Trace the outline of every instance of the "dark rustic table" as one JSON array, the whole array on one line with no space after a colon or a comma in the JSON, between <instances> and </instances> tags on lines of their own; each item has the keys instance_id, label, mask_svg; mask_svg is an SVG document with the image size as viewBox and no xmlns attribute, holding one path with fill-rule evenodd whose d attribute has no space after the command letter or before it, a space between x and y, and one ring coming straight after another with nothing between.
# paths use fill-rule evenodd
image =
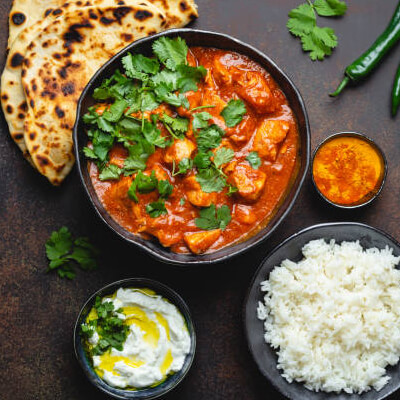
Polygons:
<instances>
[{"instance_id":1,"label":"dark rustic table","mask_svg":"<svg viewBox=\"0 0 400 400\"><path fill-rule=\"evenodd\" d=\"M288 11L299 4L301 0L198 0L200 17L193 27L228 33L264 51L293 79L303 96L310 116L313 148L330 133L345 130L360 131L375 139L385 152L389 163L389 172L386 185L380 198L370 207L356 211L337 211L324 204L316 194L308 177L293 210L267 243L225 264L186 270L162 264L121 241L98 220L85 195L75 168L61 188L53 188L24 161L18 149L10 139L5 121L1 119L0 165L0 398L9 400L30 399L106 399L84 377L74 357L72 341L73 326L80 307L90 294L105 284L122 278L142 276L154 278L174 288L187 300L197 326L198 346L194 364L186 380L165 399L215 400L220 399L282 399L259 373L247 349L242 323L242 306L251 278L262 260L274 246L293 233L315 223L334 221L360 221L380 228L400 239L400 206L399 201L400 179L400 134L397 120L390 118L389 109L392 80L400 59L400 48L396 48L373 77L358 88L347 90L339 99L331 99L327 95L340 80L344 67L369 46L385 27L397 3L393 0L349 0L348 14L342 19L320 19L336 30L340 44L331 57L322 62L313 62L301 51L299 41L290 36L285 27ZM72 282L45 273L47 263L43 246L51 232L66 224L76 234L90 236L102 251L101 270L91 273L82 273ZM0 0L0 47L5 51L7 36L7 17L11 0Z\"/></svg>"}]
</instances>

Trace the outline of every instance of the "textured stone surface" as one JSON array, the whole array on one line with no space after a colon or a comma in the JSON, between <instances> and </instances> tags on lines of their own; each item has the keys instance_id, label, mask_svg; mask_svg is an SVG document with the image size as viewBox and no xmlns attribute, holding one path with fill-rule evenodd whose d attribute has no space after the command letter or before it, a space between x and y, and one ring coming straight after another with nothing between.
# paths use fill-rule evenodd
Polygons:
<instances>
[{"instance_id":1,"label":"textured stone surface","mask_svg":"<svg viewBox=\"0 0 400 400\"><path fill-rule=\"evenodd\" d=\"M330 99L327 95L340 80L344 67L369 46L385 27L396 5L397 1L349 0L349 11L345 17L337 20L321 19L321 23L334 27L339 37L339 47L330 58L321 63L313 63L301 51L299 42L288 34L285 25L288 11L299 4L301 0L198 0L200 16L194 27L229 33L267 53L292 78L304 97L311 121L313 148L330 133L345 130L361 131L375 139L385 152L389 163L389 175L381 197L369 207L358 211L337 211L324 204L316 194L308 178L292 212L267 243L226 264L189 270L164 265L122 242L100 223L90 206L82 189L75 169L60 188L53 188L22 159L20 152L9 137L4 118L1 118L0 163L0 321L0 398L5 400L104 399L86 380L74 358L72 347L72 332L76 316L85 299L94 291L105 284L125 277L144 276L160 280L175 289L187 300L197 326L198 344L195 362L187 378L167 399L215 400L224 399L277 399L281 398L260 375L248 352L242 328L242 305L252 276L265 255L283 239L304 227L321 222L348 220L364 222L384 230L400 239L399 205L400 174L400 134L397 120L391 119L389 111L391 84L400 58L400 49L396 48L373 77L357 88L349 89L338 99ZM75 234L90 236L103 251L101 270L91 274L81 274L72 282L60 280L55 275L45 275L46 263L44 244L51 231L67 224ZM0 44L3 66L7 35L7 15L12 0L1 0L0 5Z\"/></svg>"}]
</instances>

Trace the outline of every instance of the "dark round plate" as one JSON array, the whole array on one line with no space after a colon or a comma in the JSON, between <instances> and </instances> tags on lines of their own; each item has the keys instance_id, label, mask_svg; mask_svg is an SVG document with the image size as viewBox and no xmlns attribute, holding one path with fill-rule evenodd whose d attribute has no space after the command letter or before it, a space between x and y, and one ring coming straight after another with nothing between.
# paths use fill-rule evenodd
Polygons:
<instances>
[{"instance_id":1,"label":"dark round plate","mask_svg":"<svg viewBox=\"0 0 400 400\"><path fill-rule=\"evenodd\" d=\"M258 319L256 311L258 302L263 300L264 295L260 289L260 283L268 278L271 271L275 266L280 265L283 260L288 258L297 262L302 259L301 249L308 241L322 238L327 240L334 239L338 242L359 240L363 248L375 247L382 249L387 245L393 249L395 255L400 255L400 244L386 233L370 226L358 223L345 222L341 223L322 224L309 227L291 236L271 252L263 262L253 278L244 306L244 315L245 331L250 351L260 371L273 385L279 391L288 398L294 400L382 400L400 388L400 363L393 367L387 367L387 373L391 378L387 385L380 391L371 390L360 395L355 394L351 395L343 393L339 394L330 394L323 392L316 393L308 390L301 384L295 382L290 384L281 376L277 366L277 357L275 351L264 340L264 332L263 321Z\"/></svg>"},{"instance_id":2,"label":"dark round plate","mask_svg":"<svg viewBox=\"0 0 400 400\"><path fill-rule=\"evenodd\" d=\"M277 227L285 218L292 207L302 186L306 174L308 170L310 154L310 134L308 118L304 103L296 87L286 75L269 57L253 47L225 34L191 29L173 29L135 41L124 49L99 69L83 91L78 104L76 121L73 135L76 161L81 180L89 199L101 220L113 231L123 239L148 253L159 260L164 262L186 266L191 265L210 264L225 261L250 249L268 238ZM246 56L256 62L270 74L284 92L297 119L300 138L299 162L297 175L279 207L269 222L258 232L244 241L226 247L217 251L200 255L175 253L164 247L157 240L147 240L126 230L112 218L98 198L91 180L87 166L87 161L81 149L86 146L88 140L82 118L88 108L96 102L92 97L93 90L100 85L103 80L111 76L117 69L121 69L121 59L129 52L150 55L152 43L157 39L164 36L171 37L181 36L189 46L198 46L213 47L237 52Z\"/></svg>"}]
</instances>

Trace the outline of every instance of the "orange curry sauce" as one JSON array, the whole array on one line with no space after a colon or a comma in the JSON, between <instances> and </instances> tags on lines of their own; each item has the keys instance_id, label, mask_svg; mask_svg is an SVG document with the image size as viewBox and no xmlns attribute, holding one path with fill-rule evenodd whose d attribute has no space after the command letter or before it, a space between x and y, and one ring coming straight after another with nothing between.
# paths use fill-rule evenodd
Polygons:
<instances>
[{"instance_id":1,"label":"orange curry sauce","mask_svg":"<svg viewBox=\"0 0 400 400\"><path fill-rule=\"evenodd\" d=\"M99 181L97 167L93 162L89 162L90 175L98 196L110 215L127 230L146 238L156 237L162 245L178 253L195 253L212 252L253 235L266 225L284 198L297 172L299 145L298 127L293 113L284 94L268 73L257 64L237 53L212 48L192 47L188 54L188 61L191 66L202 65L207 69L208 73L205 79L199 83L197 92L185 93L190 103L190 109L203 105L216 105L214 108L201 109L193 112L207 111L214 118L208 122L217 124L227 132L220 146L230 147L236 152L233 160L222 168L229 182L238 188L238 192L227 197L227 188L218 193L204 193L195 179L196 169L192 169L185 175L172 176L172 160L178 164L181 158L188 157L187 153L182 157L176 143L165 149L158 148L149 158L144 173L149 175L154 170L158 179L168 179L173 186L173 192L165 202L168 214L152 219L145 211L146 205L159 199L157 191L146 194L138 193L139 204L128 198L128 190L134 177L122 177L117 181ZM233 218L225 230L203 231L194 224L201 208L212 204L218 207L228 204ZM245 103L247 111L241 123L229 129L220 114L230 99L239 99ZM121 166L128 154L124 148L117 145L110 152L110 162ZM188 148L192 159L196 153L196 142L193 132L189 127L183 147ZM150 113L159 113L161 107L165 110L170 109L172 117L177 112L180 116L192 119L193 113L181 108L174 110L168 106L162 105ZM253 169L246 158L250 151L257 151L262 162L258 169ZM162 124L157 124L163 136L169 135ZM192 237L191 244L187 239L190 233L202 233Z\"/></svg>"}]
</instances>

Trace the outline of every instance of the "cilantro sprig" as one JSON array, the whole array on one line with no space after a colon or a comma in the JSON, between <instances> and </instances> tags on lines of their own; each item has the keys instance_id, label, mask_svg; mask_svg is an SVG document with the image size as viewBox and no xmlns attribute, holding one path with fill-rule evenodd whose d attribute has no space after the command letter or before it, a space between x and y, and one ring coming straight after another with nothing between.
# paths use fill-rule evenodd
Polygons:
<instances>
[{"instance_id":1,"label":"cilantro sprig","mask_svg":"<svg viewBox=\"0 0 400 400\"><path fill-rule=\"evenodd\" d=\"M246 113L246 109L245 105L242 100L238 99L237 100L231 99L228 103L226 107L222 110L221 115L224 118L226 126L230 127L234 127L242 121L243 117Z\"/></svg>"},{"instance_id":2,"label":"cilantro sprig","mask_svg":"<svg viewBox=\"0 0 400 400\"><path fill-rule=\"evenodd\" d=\"M200 217L195 219L195 223L198 228L206 230L220 229L225 230L227 226L231 220L231 212L228 206L224 205L216 209L216 205L212 204L208 207L203 209L199 211Z\"/></svg>"},{"instance_id":3,"label":"cilantro sprig","mask_svg":"<svg viewBox=\"0 0 400 400\"><path fill-rule=\"evenodd\" d=\"M292 35L301 38L302 47L304 51L309 52L309 56L313 61L318 60L323 60L325 56L331 55L332 51L337 45L337 38L333 29L328 27L322 27L317 26L317 15L324 17L336 17L343 16L347 10L347 6L344 1L336 0L315 0L314 2L307 0L307 3L304 3L289 12L289 19L287 23L287 27Z\"/></svg>"},{"instance_id":4,"label":"cilantro sprig","mask_svg":"<svg viewBox=\"0 0 400 400\"><path fill-rule=\"evenodd\" d=\"M90 242L88 238L84 237L79 237L74 239L68 228L64 226L57 231L52 232L50 237L45 244L46 254L49 261L47 272L54 271L62 278L73 279L76 275L76 270L75 266L78 265L81 269L86 271L93 270L97 268L96 256L98 255L98 251Z\"/></svg>"},{"instance_id":5,"label":"cilantro sprig","mask_svg":"<svg viewBox=\"0 0 400 400\"><path fill-rule=\"evenodd\" d=\"M124 323L126 322L117 315L122 312L122 309L115 310L114 304L110 301L102 301L100 297L97 296L95 300L94 308L98 317L82 324L81 325L81 334L85 339L92 337L96 330L99 336L98 344L90 351L95 355L100 355L112 348L122 351L125 342L129 332L129 327Z\"/></svg>"}]
</instances>

